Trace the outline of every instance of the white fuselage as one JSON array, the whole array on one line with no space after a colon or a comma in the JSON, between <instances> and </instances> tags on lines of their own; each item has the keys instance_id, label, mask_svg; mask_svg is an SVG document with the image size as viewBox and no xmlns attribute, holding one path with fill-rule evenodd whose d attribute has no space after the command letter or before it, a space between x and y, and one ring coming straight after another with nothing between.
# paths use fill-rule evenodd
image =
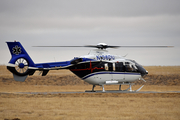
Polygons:
<instances>
[{"instance_id":1,"label":"white fuselage","mask_svg":"<svg viewBox=\"0 0 180 120\"><path fill-rule=\"evenodd\" d=\"M106 84L120 84L124 82L132 82L137 80L142 77L141 76L140 74L129 73L121 72L123 73L113 72L104 72L104 74L100 74L103 72L98 72L100 73L91 73L93 74L87 76L91 76L83 80L91 84L99 85ZM85 77L87 77L86 75Z\"/></svg>"},{"instance_id":2,"label":"white fuselage","mask_svg":"<svg viewBox=\"0 0 180 120\"><path fill-rule=\"evenodd\" d=\"M95 49L97 50L90 51L89 55L81 56L78 58L85 58L92 59L92 64L94 59L94 61L97 61L108 62L103 66L105 70L106 71L93 72L83 77L82 79L87 82L94 85L111 84L120 84L126 82L132 82L137 80L141 78L141 74L139 72L127 71L119 71L117 70L118 68L117 64L120 63L124 65L124 66L127 65L132 68L129 69L137 69L137 68L133 62L128 60L121 56L113 55L109 54L107 50Z\"/></svg>"}]
</instances>

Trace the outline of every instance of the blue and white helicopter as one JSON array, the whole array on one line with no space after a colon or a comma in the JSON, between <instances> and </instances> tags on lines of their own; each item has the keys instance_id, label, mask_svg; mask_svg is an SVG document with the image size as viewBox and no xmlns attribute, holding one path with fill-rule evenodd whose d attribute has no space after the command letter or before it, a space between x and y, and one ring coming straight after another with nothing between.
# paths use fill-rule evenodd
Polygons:
<instances>
[{"instance_id":1,"label":"blue and white helicopter","mask_svg":"<svg viewBox=\"0 0 180 120\"><path fill-rule=\"evenodd\" d=\"M116 55L112 55L108 53L107 48L129 47L169 47L167 46L110 46L104 43L100 43L96 45L76 46L35 46L38 47L91 47L96 48L98 49L91 50L89 54L83 56L77 57L69 61L57 62L45 63L41 63L35 64L21 44L22 43L18 42L14 41L15 42L7 42L8 47L12 57L7 66L8 70L13 73L13 76L16 81L19 81L24 82L28 75L30 76L34 74L36 70L37 71L41 71L42 72L42 76L46 76L49 71L49 70L53 70L68 69L83 80L93 85L92 90L93 93L95 85L102 86L102 92L105 92L104 85L115 85L115 84L119 85L119 90L121 90L121 85L129 85L129 88L125 90L133 91L132 90L132 82L136 81L137 80L142 80L146 82L143 78L143 76L148 75L148 70L144 69L142 65L138 64L137 62L133 60L127 59L124 57ZM134 91L139 91L144 85L139 88L139 89Z\"/></svg>"}]
</instances>

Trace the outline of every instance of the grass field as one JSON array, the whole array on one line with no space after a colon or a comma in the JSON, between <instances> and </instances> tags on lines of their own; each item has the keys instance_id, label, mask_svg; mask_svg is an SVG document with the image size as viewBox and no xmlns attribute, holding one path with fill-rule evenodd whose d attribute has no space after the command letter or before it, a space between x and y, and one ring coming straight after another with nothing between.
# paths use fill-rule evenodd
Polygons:
<instances>
[{"instance_id":1,"label":"grass field","mask_svg":"<svg viewBox=\"0 0 180 120\"><path fill-rule=\"evenodd\" d=\"M43 119L52 120L77 120L113 120L118 120L120 119L125 120L129 120L133 119L138 120L157 120L161 119L170 120L180 120L180 93L175 93L141 94L109 93L95 93L87 94L89 93L69 94L45 94L47 95L39 94L35 95L31 94L28 95L24 94L12 94L18 92L46 92L69 91L80 91L91 90L92 86L86 83L75 76L69 71L65 70L54 71L50 71L46 77L42 77L35 73L35 75L30 77L24 82L18 82L14 81L11 73L7 71L5 66L0 66L0 120L10 120L14 119L27 120L45 120ZM180 91L180 66L148 66L144 67L149 71L149 75L144 78L147 82L137 81L133 87L133 89L140 88L141 84L145 84L141 91ZM118 90L118 85L112 85L110 86L105 86L106 91L110 89ZM96 87L95 90L103 90L99 87ZM10 94L5 94L1 92L7 92ZM124 90L127 86L123 86Z\"/></svg>"},{"instance_id":2,"label":"grass field","mask_svg":"<svg viewBox=\"0 0 180 120\"><path fill-rule=\"evenodd\" d=\"M179 119L180 107L180 94L121 94L84 94L52 95L15 95L11 94L7 95L1 94L0 105L0 119L11 119L18 118L24 120L32 120L36 119L47 120L67 120L65 119L80 120L78 119L87 120L101 119L106 120L132 119L139 120L157 120L161 119L165 120L174 119Z\"/></svg>"}]
</instances>

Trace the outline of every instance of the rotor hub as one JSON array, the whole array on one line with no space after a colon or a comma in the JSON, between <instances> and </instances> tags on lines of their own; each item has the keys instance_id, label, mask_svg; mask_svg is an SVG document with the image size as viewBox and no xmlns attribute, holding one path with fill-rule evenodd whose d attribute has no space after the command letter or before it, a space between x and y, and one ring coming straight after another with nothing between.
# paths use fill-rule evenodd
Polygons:
<instances>
[{"instance_id":1,"label":"rotor hub","mask_svg":"<svg viewBox=\"0 0 180 120\"><path fill-rule=\"evenodd\" d=\"M105 49L109 46L105 43L98 43L97 46L98 49Z\"/></svg>"}]
</instances>

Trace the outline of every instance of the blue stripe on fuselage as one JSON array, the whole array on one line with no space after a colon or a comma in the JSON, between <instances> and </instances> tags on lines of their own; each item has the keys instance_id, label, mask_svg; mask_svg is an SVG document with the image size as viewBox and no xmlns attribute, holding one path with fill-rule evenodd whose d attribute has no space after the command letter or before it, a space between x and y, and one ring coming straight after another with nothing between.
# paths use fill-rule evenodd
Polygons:
<instances>
[{"instance_id":1,"label":"blue stripe on fuselage","mask_svg":"<svg viewBox=\"0 0 180 120\"><path fill-rule=\"evenodd\" d=\"M56 62L46 63L42 63L36 64L35 63L36 67L41 68L47 68L58 67L62 66L60 67L65 67L70 65L70 61L65 61L63 62Z\"/></svg>"},{"instance_id":2,"label":"blue stripe on fuselage","mask_svg":"<svg viewBox=\"0 0 180 120\"><path fill-rule=\"evenodd\" d=\"M108 71L106 72L100 72L92 73L88 75L87 75L81 79L83 79L83 80L95 75L102 74L121 74L128 75L126 74L131 75L140 75L140 73L136 73L128 72L114 72Z\"/></svg>"}]
</instances>

